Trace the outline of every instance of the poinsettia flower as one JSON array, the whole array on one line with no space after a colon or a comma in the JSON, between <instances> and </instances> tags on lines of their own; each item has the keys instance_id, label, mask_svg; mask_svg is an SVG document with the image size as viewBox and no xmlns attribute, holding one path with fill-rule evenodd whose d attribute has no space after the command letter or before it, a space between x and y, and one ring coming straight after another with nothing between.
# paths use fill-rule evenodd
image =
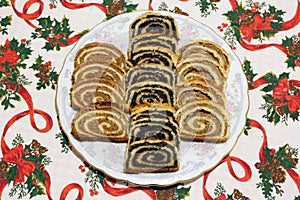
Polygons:
<instances>
[{"instance_id":1,"label":"poinsettia flower","mask_svg":"<svg viewBox=\"0 0 300 200\"><path fill-rule=\"evenodd\" d=\"M287 95L288 95L289 87L289 83L287 78L282 78L284 79L279 80L277 85L273 90L273 97L276 99L284 100Z\"/></svg>"},{"instance_id":2,"label":"poinsettia flower","mask_svg":"<svg viewBox=\"0 0 300 200\"><path fill-rule=\"evenodd\" d=\"M13 66L13 65L17 64L17 63L19 59L19 57L16 51L15 50L11 50L9 47L10 45L10 41L8 40L7 39L5 43L6 51L1 55L0 56L0 71L4 71L5 69L5 67L1 65L5 62L7 62Z\"/></svg>"},{"instance_id":3,"label":"poinsettia flower","mask_svg":"<svg viewBox=\"0 0 300 200\"><path fill-rule=\"evenodd\" d=\"M7 153L3 156L2 160L4 160L10 163L15 164L16 164L17 168L17 172L18 174L14 179L13 185L14 184L21 183L25 181L25 176L30 176L34 170L36 166L34 165L36 164L30 161L27 161L22 158L22 156L24 152L23 145L21 144L16 147L13 148Z\"/></svg>"},{"instance_id":4,"label":"poinsettia flower","mask_svg":"<svg viewBox=\"0 0 300 200\"><path fill-rule=\"evenodd\" d=\"M241 32L244 37L242 38L244 39L249 42L250 42L254 35L254 32L258 30L260 31L263 30L273 30L271 26L271 20L273 20L273 18L272 16L264 18L259 14L255 14L253 18L253 23L252 23L249 25L244 25L239 27L240 32Z\"/></svg>"},{"instance_id":5,"label":"poinsettia flower","mask_svg":"<svg viewBox=\"0 0 300 200\"><path fill-rule=\"evenodd\" d=\"M300 96L289 96L291 95L287 96L286 97L287 102L288 100L287 104L290 112L293 113L294 113L300 109Z\"/></svg>"}]
</instances>

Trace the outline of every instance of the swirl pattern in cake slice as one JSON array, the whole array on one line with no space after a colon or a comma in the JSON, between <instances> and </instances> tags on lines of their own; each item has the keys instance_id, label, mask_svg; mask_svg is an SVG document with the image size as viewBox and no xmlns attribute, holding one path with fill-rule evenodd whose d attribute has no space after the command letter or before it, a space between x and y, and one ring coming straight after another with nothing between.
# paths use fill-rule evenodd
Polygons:
<instances>
[{"instance_id":1,"label":"swirl pattern in cake slice","mask_svg":"<svg viewBox=\"0 0 300 200\"><path fill-rule=\"evenodd\" d=\"M196 101L192 101L182 106L177 110L176 115L176 119L179 125L180 131L180 138L182 139L198 141L204 141L223 142L227 140L229 136L229 116L227 112L224 107L216 103L214 103L208 100L200 100Z\"/></svg>"},{"instance_id":2,"label":"swirl pattern in cake slice","mask_svg":"<svg viewBox=\"0 0 300 200\"><path fill-rule=\"evenodd\" d=\"M223 72L224 70L224 74L227 78L227 75L229 70L230 62L230 58L227 52L221 47L215 43L212 42L207 40L196 40L187 44L180 48L179 53L181 59L184 60L188 58L194 57L198 58L201 57L205 58L209 60L213 60L217 62L221 65L222 69Z\"/></svg>"},{"instance_id":3,"label":"swirl pattern in cake slice","mask_svg":"<svg viewBox=\"0 0 300 200\"><path fill-rule=\"evenodd\" d=\"M128 50L128 58L129 60L132 59L132 51L135 49L142 47L153 46L162 47L166 49L168 49L174 53L177 53L178 49L178 47L177 40L173 37L168 36L160 34L154 33L143 33L145 34L136 35L136 36L132 38L131 42L129 43Z\"/></svg>"},{"instance_id":4,"label":"swirl pattern in cake slice","mask_svg":"<svg viewBox=\"0 0 300 200\"><path fill-rule=\"evenodd\" d=\"M216 62L212 60L203 60L195 58L188 58L176 66L176 74L177 76L176 83L179 84L184 81L198 79L202 80L210 84L212 84L220 88L224 89L226 84L226 79L223 75L219 69L220 69L220 65Z\"/></svg>"},{"instance_id":5,"label":"swirl pattern in cake slice","mask_svg":"<svg viewBox=\"0 0 300 200\"><path fill-rule=\"evenodd\" d=\"M174 53L168 49L162 47L152 46L144 46L132 50L131 58L127 60L130 62L133 67L136 66L141 65L145 63L154 63L164 65L174 69L178 61L178 56Z\"/></svg>"},{"instance_id":6,"label":"swirl pattern in cake slice","mask_svg":"<svg viewBox=\"0 0 300 200\"><path fill-rule=\"evenodd\" d=\"M86 79L95 78L107 78L114 81L119 82L120 84L124 81L125 71L122 70L119 66L114 63L108 63L105 61L99 61L97 62L85 62L81 64L73 71L72 78L73 83L77 82L77 81Z\"/></svg>"},{"instance_id":7,"label":"swirl pattern in cake slice","mask_svg":"<svg viewBox=\"0 0 300 200\"><path fill-rule=\"evenodd\" d=\"M109 79L101 78L94 78L92 79L87 79L81 80L72 85L71 90L70 97L71 95L71 105L74 109L78 109L90 106L92 106L97 103L119 103L121 106L123 101L124 103L124 88L117 83Z\"/></svg>"},{"instance_id":8,"label":"swirl pattern in cake slice","mask_svg":"<svg viewBox=\"0 0 300 200\"><path fill-rule=\"evenodd\" d=\"M83 108L78 112L76 114L72 122L72 133L78 140L83 141L91 141L95 140L100 141L125 142L127 141L128 137L128 117L125 112L116 106L108 104L97 104L93 107L87 107Z\"/></svg>"},{"instance_id":9,"label":"swirl pattern in cake slice","mask_svg":"<svg viewBox=\"0 0 300 200\"><path fill-rule=\"evenodd\" d=\"M179 83L175 89L175 96L177 100L177 103L178 107L184 106L186 104L193 101L198 100L209 100L213 102L211 103L216 103L221 105L224 106L226 97L223 91L213 85L206 82L201 79L193 79L195 80L186 81Z\"/></svg>"},{"instance_id":10,"label":"swirl pattern in cake slice","mask_svg":"<svg viewBox=\"0 0 300 200\"><path fill-rule=\"evenodd\" d=\"M87 62L92 62L105 61L109 64L114 63L120 66L120 68L126 70L126 62L125 57L122 51L112 44L95 42L93 42L87 44L78 50L75 56L74 65L75 70L80 64Z\"/></svg>"},{"instance_id":11,"label":"swirl pattern in cake slice","mask_svg":"<svg viewBox=\"0 0 300 200\"><path fill-rule=\"evenodd\" d=\"M162 140L156 140L141 140L128 144L126 149L125 156L124 171L127 173L143 173L141 172L148 173L169 172L173 172L179 170L179 155L178 150L175 145L171 142Z\"/></svg>"},{"instance_id":12,"label":"swirl pattern in cake slice","mask_svg":"<svg viewBox=\"0 0 300 200\"><path fill-rule=\"evenodd\" d=\"M179 38L177 24L174 18L170 16L164 15L162 15L158 13L150 12L146 12L148 13L145 13L133 20L132 24L131 22L129 29L130 28L129 32L130 34L129 38L133 38L138 35L145 33L157 33L175 38L175 39L179 40Z\"/></svg>"},{"instance_id":13,"label":"swirl pattern in cake slice","mask_svg":"<svg viewBox=\"0 0 300 200\"><path fill-rule=\"evenodd\" d=\"M171 69L163 65L157 64L153 64L147 63L149 64L144 64L131 69L127 72L125 82L127 87L128 87L136 83L143 82L151 81L152 82L159 82L169 84L170 86L174 86L175 84L175 75L174 70Z\"/></svg>"},{"instance_id":14,"label":"swirl pattern in cake slice","mask_svg":"<svg viewBox=\"0 0 300 200\"><path fill-rule=\"evenodd\" d=\"M178 135L178 125L174 114L176 110L172 107L167 105L159 104L143 104L137 106L130 111L130 127L129 131L130 135L129 139L129 143L144 139L157 139L166 140L174 143L179 150L180 141Z\"/></svg>"},{"instance_id":15,"label":"swirl pattern in cake slice","mask_svg":"<svg viewBox=\"0 0 300 200\"><path fill-rule=\"evenodd\" d=\"M136 83L132 85L126 90L125 103L129 108L133 108L138 105L141 104L167 104L173 107L175 102L174 98L173 87L167 84L163 83L152 82L148 81L150 82L142 82Z\"/></svg>"}]
</instances>

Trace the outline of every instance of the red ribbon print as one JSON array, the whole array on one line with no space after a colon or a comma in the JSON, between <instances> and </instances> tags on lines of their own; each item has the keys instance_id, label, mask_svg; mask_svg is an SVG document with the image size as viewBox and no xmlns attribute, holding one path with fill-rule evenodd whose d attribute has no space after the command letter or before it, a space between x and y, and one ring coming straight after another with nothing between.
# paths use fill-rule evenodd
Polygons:
<instances>
[{"instance_id":1,"label":"red ribbon print","mask_svg":"<svg viewBox=\"0 0 300 200\"><path fill-rule=\"evenodd\" d=\"M116 197L121 196L132 193L137 191L141 191L147 194L152 200L156 200L156 196L154 191L152 189L148 188L143 188L139 187L133 188L135 187L118 188L114 187L115 182L111 180L105 179L104 180L104 184L103 189L109 194Z\"/></svg>"},{"instance_id":2,"label":"red ribbon print","mask_svg":"<svg viewBox=\"0 0 300 200\"><path fill-rule=\"evenodd\" d=\"M251 178L252 174L251 168L250 167L246 162L239 158L232 156L227 155L221 162L220 162L218 166L223 163L226 162L230 173L237 181L243 182L247 182ZM226 200L226 196L224 195L219 196L215 198L212 197L208 192L206 188L206 183L209 175L214 169L210 171L209 171L204 174L203 185L202 190L203 188L203 195L205 200ZM238 177L234 171L232 164L232 160L233 161L237 163L243 168L244 172L244 176L240 177Z\"/></svg>"}]
</instances>

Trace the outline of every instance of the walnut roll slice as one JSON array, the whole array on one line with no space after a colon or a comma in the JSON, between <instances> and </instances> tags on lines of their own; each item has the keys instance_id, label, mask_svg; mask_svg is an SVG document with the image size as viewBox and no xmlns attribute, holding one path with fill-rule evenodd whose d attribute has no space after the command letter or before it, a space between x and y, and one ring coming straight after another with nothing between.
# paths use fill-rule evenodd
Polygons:
<instances>
[{"instance_id":1,"label":"walnut roll slice","mask_svg":"<svg viewBox=\"0 0 300 200\"><path fill-rule=\"evenodd\" d=\"M223 142L227 140L229 136L229 115L224 107L216 103L214 103L208 100L200 100L196 101L192 101L182 106L177 110L176 115L176 119L179 125L180 134L180 138L185 140L202 141Z\"/></svg>"},{"instance_id":2,"label":"walnut roll slice","mask_svg":"<svg viewBox=\"0 0 300 200\"><path fill-rule=\"evenodd\" d=\"M83 141L102 141L123 142L127 142L128 136L128 117L126 113L122 109L115 105L107 104L95 104L94 107L87 107L83 108L78 112L76 114L72 122L72 133L78 140Z\"/></svg>"},{"instance_id":3,"label":"walnut roll slice","mask_svg":"<svg viewBox=\"0 0 300 200\"><path fill-rule=\"evenodd\" d=\"M123 101L124 103L124 87L115 82L109 79L101 78L92 78L94 79L89 79L81 80L72 85L71 90L71 105L74 109L78 109L90 106L92 106L97 103L119 103L121 106Z\"/></svg>"}]
</instances>

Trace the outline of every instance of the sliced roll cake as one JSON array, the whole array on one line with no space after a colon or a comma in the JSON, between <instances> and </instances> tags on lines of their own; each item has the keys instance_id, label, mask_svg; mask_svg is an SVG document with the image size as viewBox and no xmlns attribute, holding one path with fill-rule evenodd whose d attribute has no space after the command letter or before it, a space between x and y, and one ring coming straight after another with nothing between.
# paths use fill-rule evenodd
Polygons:
<instances>
[{"instance_id":1,"label":"sliced roll cake","mask_svg":"<svg viewBox=\"0 0 300 200\"><path fill-rule=\"evenodd\" d=\"M177 65L175 70L176 72L176 84L179 84L184 81L199 79L204 81L208 84L214 85L219 88L223 90L225 88L226 84L226 78L222 73L220 69L221 68L220 64L212 60L198 59L196 57L192 57L184 60Z\"/></svg>"},{"instance_id":2,"label":"sliced roll cake","mask_svg":"<svg viewBox=\"0 0 300 200\"><path fill-rule=\"evenodd\" d=\"M101 62L105 61L110 64L110 63L114 63L118 65L122 69L126 72L126 62L125 57L122 51L112 44L95 42L93 42L87 44L81 48L76 52L74 63L74 67L75 69L83 63L90 62Z\"/></svg>"},{"instance_id":3,"label":"sliced roll cake","mask_svg":"<svg viewBox=\"0 0 300 200\"><path fill-rule=\"evenodd\" d=\"M154 63L164 65L174 69L177 64L178 60L178 56L170 50L166 48L157 46L143 46L132 50L131 57L128 61L133 67L147 63Z\"/></svg>"},{"instance_id":4,"label":"sliced roll cake","mask_svg":"<svg viewBox=\"0 0 300 200\"><path fill-rule=\"evenodd\" d=\"M120 105L124 104L124 96L125 94L123 86L120 85L112 80L104 78L93 78L91 79L87 79L81 80L72 85L70 93L71 99L71 106L75 109L80 109L86 107L92 106L97 103L119 103Z\"/></svg>"},{"instance_id":5,"label":"sliced roll cake","mask_svg":"<svg viewBox=\"0 0 300 200\"><path fill-rule=\"evenodd\" d=\"M175 86L175 75L174 70L170 69L170 68L163 65L158 64L148 63L149 64L144 64L131 69L127 72L125 80L125 85L128 87L136 83L151 81L154 82L159 82L168 84L171 86Z\"/></svg>"},{"instance_id":6,"label":"sliced roll cake","mask_svg":"<svg viewBox=\"0 0 300 200\"><path fill-rule=\"evenodd\" d=\"M227 52L221 47L215 43L212 42L207 40L196 40L187 44L180 48L179 52L180 60L184 60L188 58L195 57L197 58L201 57L208 60L213 60L218 63L219 63L221 67L220 69L223 73L224 76L227 77L230 65L230 58Z\"/></svg>"},{"instance_id":7,"label":"sliced roll cake","mask_svg":"<svg viewBox=\"0 0 300 200\"><path fill-rule=\"evenodd\" d=\"M128 54L128 59L131 60L132 58L132 54L133 50L142 47L153 46L162 47L169 50L174 53L176 54L178 51L178 47L177 40L173 37L168 36L160 34L154 33L143 33L145 34L136 35L136 36L132 38L131 42L130 42L128 47L128 51L127 56Z\"/></svg>"},{"instance_id":8,"label":"sliced roll cake","mask_svg":"<svg viewBox=\"0 0 300 200\"><path fill-rule=\"evenodd\" d=\"M223 142L227 140L229 136L229 115L224 107L220 105L209 100L196 100L198 101L193 101L186 104L180 107L177 111L175 115L177 121L179 125L180 134L180 138L186 140L198 141L202 141Z\"/></svg>"},{"instance_id":9,"label":"sliced roll cake","mask_svg":"<svg viewBox=\"0 0 300 200\"><path fill-rule=\"evenodd\" d=\"M212 84L209 84L201 79L196 79L194 80L184 81L178 84L175 89L175 96L177 100L177 106L180 107L190 102L200 100L209 100L213 103L220 104L218 105L225 106L225 100L226 98L224 92L219 89Z\"/></svg>"},{"instance_id":10,"label":"sliced roll cake","mask_svg":"<svg viewBox=\"0 0 300 200\"><path fill-rule=\"evenodd\" d=\"M124 172L129 173L152 173L169 172L173 172L178 171L180 163L178 150L174 143L157 139L148 140L144 139L146 140L141 140L128 144L126 149L125 156L124 168Z\"/></svg>"},{"instance_id":11,"label":"sliced roll cake","mask_svg":"<svg viewBox=\"0 0 300 200\"><path fill-rule=\"evenodd\" d=\"M175 118L175 109L171 106L160 104L143 104L135 107L136 108L131 109L130 114L129 143L133 143L133 142L145 139L158 139L173 142L179 150L180 140L178 134L179 129L178 128L178 124Z\"/></svg>"},{"instance_id":12,"label":"sliced roll cake","mask_svg":"<svg viewBox=\"0 0 300 200\"><path fill-rule=\"evenodd\" d=\"M146 81L148 82L139 82L132 85L126 90L125 100L125 104L131 109L140 104L166 104L171 106L175 106L175 101L174 97L173 88L169 84L158 82L150 81Z\"/></svg>"},{"instance_id":13,"label":"sliced roll cake","mask_svg":"<svg viewBox=\"0 0 300 200\"><path fill-rule=\"evenodd\" d=\"M129 36L130 40L136 36L141 34L148 33L158 33L162 35L169 36L174 38L179 41L179 37L177 24L174 18L170 16L164 15L162 15L158 13L151 12L147 12L139 16L135 19L133 21L130 25Z\"/></svg>"},{"instance_id":14,"label":"sliced roll cake","mask_svg":"<svg viewBox=\"0 0 300 200\"><path fill-rule=\"evenodd\" d=\"M74 137L81 141L91 141L95 140L100 141L125 142L127 142L128 136L128 124L129 122L128 117L125 112L121 109L114 105L108 104L95 104L94 107L87 107L83 108L78 112L76 114L72 122L72 133Z\"/></svg>"},{"instance_id":15,"label":"sliced roll cake","mask_svg":"<svg viewBox=\"0 0 300 200\"><path fill-rule=\"evenodd\" d=\"M72 82L74 83L81 80L93 78L105 78L121 83L119 84L123 84L124 80L125 72L120 66L114 63L108 63L104 61L99 61L97 62L85 62L81 64L73 71L72 78Z\"/></svg>"}]
</instances>

